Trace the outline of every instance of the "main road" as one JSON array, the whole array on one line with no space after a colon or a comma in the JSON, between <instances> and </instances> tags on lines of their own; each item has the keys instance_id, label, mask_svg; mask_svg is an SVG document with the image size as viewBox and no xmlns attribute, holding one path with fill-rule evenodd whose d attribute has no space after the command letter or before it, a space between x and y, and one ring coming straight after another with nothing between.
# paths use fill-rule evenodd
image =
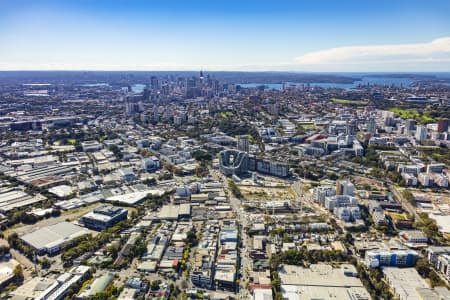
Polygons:
<instances>
[{"instance_id":1,"label":"main road","mask_svg":"<svg viewBox=\"0 0 450 300\"><path fill-rule=\"evenodd\" d=\"M248 274L248 270L251 270L251 263L249 257L249 243L251 242L247 234L245 229L248 225L248 217L241 206L241 201L235 197L228 187L228 181L229 179L217 171L213 170L212 174L221 181L223 182L224 189L227 193L229 197L230 205L233 210L236 214L236 218L240 225L240 234L243 247L240 250L240 274L242 275L240 279L239 294L239 299L247 299L251 298L249 293L245 284L249 279Z\"/></svg>"}]
</instances>

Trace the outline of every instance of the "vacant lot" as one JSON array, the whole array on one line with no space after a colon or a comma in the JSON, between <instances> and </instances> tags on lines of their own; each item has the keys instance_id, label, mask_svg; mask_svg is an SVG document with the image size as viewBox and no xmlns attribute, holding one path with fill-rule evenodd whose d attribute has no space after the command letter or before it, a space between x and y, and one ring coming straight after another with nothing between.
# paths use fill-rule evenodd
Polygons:
<instances>
[{"instance_id":1,"label":"vacant lot","mask_svg":"<svg viewBox=\"0 0 450 300\"><path fill-rule=\"evenodd\" d=\"M239 186L242 193L247 200L274 200L291 199L295 198L295 193L288 187L283 187L281 186L277 188L275 187L271 188L267 188L255 186L243 186Z\"/></svg>"}]
</instances>

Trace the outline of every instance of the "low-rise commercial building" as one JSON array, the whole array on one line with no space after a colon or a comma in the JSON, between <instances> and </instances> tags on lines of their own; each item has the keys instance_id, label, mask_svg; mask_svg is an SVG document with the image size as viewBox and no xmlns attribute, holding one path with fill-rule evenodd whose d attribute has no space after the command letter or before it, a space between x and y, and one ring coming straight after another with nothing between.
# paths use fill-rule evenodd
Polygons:
<instances>
[{"instance_id":1,"label":"low-rise commercial building","mask_svg":"<svg viewBox=\"0 0 450 300\"><path fill-rule=\"evenodd\" d=\"M357 276L356 268L352 265L343 265L339 268L334 268L329 265L323 265L313 264L308 268L298 267L300 266L285 265L280 268L279 273L281 284L281 291L283 295L283 299L293 300L308 299L346 299L350 300L357 299L371 299L370 295L363 285L361 281Z\"/></svg>"},{"instance_id":2,"label":"low-rise commercial building","mask_svg":"<svg viewBox=\"0 0 450 300\"><path fill-rule=\"evenodd\" d=\"M128 210L123 208L105 205L104 205L95 209L91 212L83 216L80 220L86 227L95 230L103 230L112 226L121 221L126 219L128 214Z\"/></svg>"}]
</instances>

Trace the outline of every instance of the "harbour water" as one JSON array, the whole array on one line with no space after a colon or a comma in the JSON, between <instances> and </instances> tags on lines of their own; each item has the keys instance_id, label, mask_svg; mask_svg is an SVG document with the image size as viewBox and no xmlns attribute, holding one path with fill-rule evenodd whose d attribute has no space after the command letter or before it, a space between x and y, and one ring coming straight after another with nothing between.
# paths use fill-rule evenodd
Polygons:
<instances>
[{"instance_id":1,"label":"harbour water","mask_svg":"<svg viewBox=\"0 0 450 300\"><path fill-rule=\"evenodd\" d=\"M337 83L319 82L315 82L309 83L311 87L334 88L338 88L347 89L356 88L361 85L382 85L405 86L405 87L409 86L417 80L411 78L393 77L362 77L361 80L354 81L353 83ZM268 90L273 89L277 90L281 90L284 84L280 83L271 83L267 84L259 83L239 83L235 85L239 85L244 88L255 88L259 86L264 86ZM286 82L284 86L309 85L308 83L302 82L297 83L291 82Z\"/></svg>"}]
</instances>

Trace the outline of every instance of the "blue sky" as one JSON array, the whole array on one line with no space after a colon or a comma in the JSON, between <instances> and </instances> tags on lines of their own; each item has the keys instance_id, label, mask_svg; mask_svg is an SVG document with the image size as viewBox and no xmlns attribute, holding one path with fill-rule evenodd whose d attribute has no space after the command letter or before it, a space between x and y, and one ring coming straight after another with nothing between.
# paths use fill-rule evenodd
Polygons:
<instances>
[{"instance_id":1,"label":"blue sky","mask_svg":"<svg viewBox=\"0 0 450 300\"><path fill-rule=\"evenodd\" d=\"M397 0L316 0L312 1L214 0L204 1L188 0L178 1L74 0L46 1L0 0L0 70L7 70L185 70L262 70L316 71L320 72L341 71L450 71L450 0L409 1Z\"/></svg>"}]
</instances>

